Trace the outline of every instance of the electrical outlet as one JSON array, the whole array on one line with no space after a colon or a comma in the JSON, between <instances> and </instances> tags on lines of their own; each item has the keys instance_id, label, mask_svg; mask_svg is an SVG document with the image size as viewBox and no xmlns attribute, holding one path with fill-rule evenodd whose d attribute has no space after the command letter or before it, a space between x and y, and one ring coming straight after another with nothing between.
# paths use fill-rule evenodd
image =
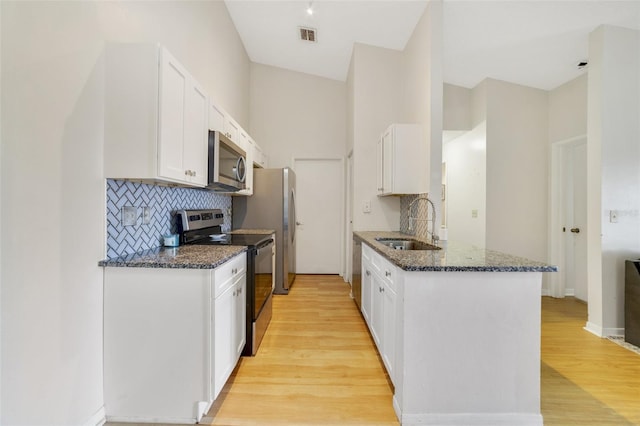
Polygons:
<instances>
[{"instance_id":1,"label":"electrical outlet","mask_svg":"<svg viewBox=\"0 0 640 426\"><path fill-rule=\"evenodd\" d=\"M371 213L371 204L370 200L367 200L363 202L363 212L366 213Z\"/></svg>"},{"instance_id":2,"label":"electrical outlet","mask_svg":"<svg viewBox=\"0 0 640 426\"><path fill-rule=\"evenodd\" d=\"M610 210L610 223L618 223L618 211L616 210Z\"/></svg>"},{"instance_id":3,"label":"electrical outlet","mask_svg":"<svg viewBox=\"0 0 640 426\"><path fill-rule=\"evenodd\" d=\"M137 214L136 207L130 206L123 206L121 211L122 215L121 219L123 226L132 226L136 225L137 221Z\"/></svg>"},{"instance_id":4,"label":"electrical outlet","mask_svg":"<svg viewBox=\"0 0 640 426\"><path fill-rule=\"evenodd\" d=\"M477 209L473 209L471 212L471 217L473 218L477 218L478 216L478 211Z\"/></svg>"},{"instance_id":5,"label":"electrical outlet","mask_svg":"<svg viewBox=\"0 0 640 426\"><path fill-rule=\"evenodd\" d=\"M149 224L151 220L151 214L150 207L148 206L143 206L142 209L142 223L145 224Z\"/></svg>"}]
</instances>

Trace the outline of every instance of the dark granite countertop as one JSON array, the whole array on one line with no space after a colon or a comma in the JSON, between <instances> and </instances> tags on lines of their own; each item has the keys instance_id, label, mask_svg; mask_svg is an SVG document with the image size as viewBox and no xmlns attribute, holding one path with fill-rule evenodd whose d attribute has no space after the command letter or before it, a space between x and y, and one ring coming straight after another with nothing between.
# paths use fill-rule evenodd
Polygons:
<instances>
[{"instance_id":1,"label":"dark granite countertop","mask_svg":"<svg viewBox=\"0 0 640 426\"><path fill-rule=\"evenodd\" d=\"M272 229L245 229L241 228L239 229L235 229L227 233L232 234L244 234L263 235L270 235L276 232Z\"/></svg>"},{"instance_id":2,"label":"dark granite countertop","mask_svg":"<svg viewBox=\"0 0 640 426\"><path fill-rule=\"evenodd\" d=\"M409 238L424 242L428 241L409 235L397 232L355 231L353 237L365 243L398 267L407 271L465 271L488 272L556 272L558 267L539 262L491 250L482 249L474 246L447 241L440 244L441 250L398 250L387 247L375 240L375 238Z\"/></svg>"},{"instance_id":3,"label":"dark granite countertop","mask_svg":"<svg viewBox=\"0 0 640 426\"><path fill-rule=\"evenodd\" d=\"M105 260L99 262L99 266L108 267L129 267L162 268L205 269L213 269L240 253L244 252L248 249L244 246L225 246L203 245L187 245L174 248L162 247L147 250L132 254Z\"/></svg>"}]
</instances>

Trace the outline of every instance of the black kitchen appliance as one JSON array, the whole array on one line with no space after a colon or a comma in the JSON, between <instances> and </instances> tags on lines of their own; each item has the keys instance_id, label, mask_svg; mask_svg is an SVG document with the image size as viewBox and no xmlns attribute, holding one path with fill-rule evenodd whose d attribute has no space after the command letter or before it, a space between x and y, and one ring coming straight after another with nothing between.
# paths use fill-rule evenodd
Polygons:
<instances>
[{"instance_id":1,"label":"black kitchen appliance","mask_svg":"<svg viewBox=\"0 0 640 426\"><path fill-rule=\"evenodd\" d=\"M181 244L247 246L247 288L246 311L247 315L246 344L242 354L246 356L255 356L272 316L272 296L274 281L273 277L274 269L274 242L271 235L265 234L253 234L241 233L222 234L221 227L224 217L221 210L217 209L209 210L181 210L176 213Z\"/></svg>"}]
</instances>

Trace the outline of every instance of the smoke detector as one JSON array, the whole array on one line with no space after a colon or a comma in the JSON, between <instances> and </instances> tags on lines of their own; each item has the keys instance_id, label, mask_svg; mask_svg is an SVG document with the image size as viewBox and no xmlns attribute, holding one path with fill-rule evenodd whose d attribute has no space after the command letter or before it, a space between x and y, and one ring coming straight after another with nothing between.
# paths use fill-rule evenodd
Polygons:
<instances>
[{"instance_id":1,"label":"smoke detector","mask_svg":"<svg viewBox=\"0 0 640 426\"><path fill-rule=\"evenodd\" d=\"M300 39L303 41L315 43L317 42L317 38L316 29L307 27L299 27L299 31Z\"/></svg>"}]
</instances>

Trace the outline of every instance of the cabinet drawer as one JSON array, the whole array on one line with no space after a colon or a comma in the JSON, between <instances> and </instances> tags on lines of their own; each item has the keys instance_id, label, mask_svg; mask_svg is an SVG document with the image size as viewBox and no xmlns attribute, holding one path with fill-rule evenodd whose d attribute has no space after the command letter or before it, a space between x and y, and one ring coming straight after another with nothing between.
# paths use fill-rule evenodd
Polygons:
<instances>
[{"instance_id":1,"label":"cabinet drawer","mask_svg":"<svg viewBox=\"0 0 640 426\"><path fill-rule=\"evenodd\" d=\"M228 261L214 270L214 285L215 289L214 293L214 297L217 297L225 291L229 287L233 285L236 277L245 274L246 266L246 253L242 253Z\"/></svg>"}]
</instances>

